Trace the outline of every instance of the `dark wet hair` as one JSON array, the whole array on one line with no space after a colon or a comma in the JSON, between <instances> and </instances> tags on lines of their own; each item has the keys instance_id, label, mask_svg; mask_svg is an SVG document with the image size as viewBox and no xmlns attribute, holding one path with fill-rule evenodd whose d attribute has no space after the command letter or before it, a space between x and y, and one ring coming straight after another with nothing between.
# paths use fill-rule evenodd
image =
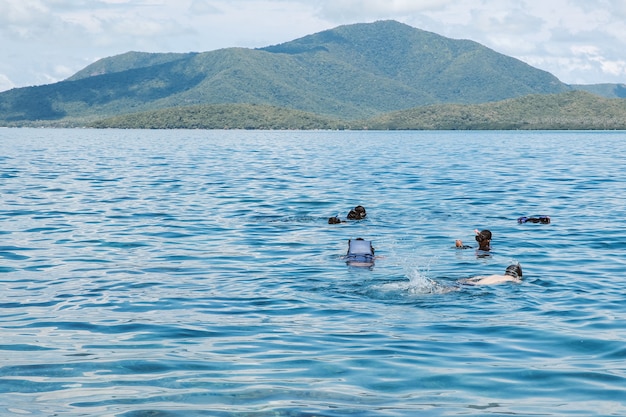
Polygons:
<instances>
[{"instance_id":1,"label":"dark wet hair","mask_svg":"<svg viewBox=\"0 0 626 417\"><path fill-rule=\"evenodd\" d=\"M481 242L485 240L491 240L492 236L492 233L488 230L484 229L486 230L483 230L475 236L475 239L477 242Z\"/></svg>"},{"instance_id":2,"label":"dark wet hair","mask_svg":"<svg viewBox=\"0 0 626 417\"><path fill-rule=\"evenodd\" d=\"M347 218L351 220L358 220L362 219L366 217L366 211L364 207L360 205L358 205L353 209L349 211Z\"/></svg>"},{"instance_id":3,"label":"dark wet hair","mask_svg":"<svg viewBox=\"0 0 626 417\"><path fill-rule=\"evenodd\" d=\"M336 217L330 217L328 220L328 224L337 224L341 223L341 219L340 221L339 217L335 216Z\"/></svg>"},{"instance_id":4,"label":"dark wet hair","mask_svg":"<svg viewBox=\"0 0 626 417\"><path fill-rule=\"evenodd\" d=\"M520 264L512 264L506 268L504 275L512 276L512 277L521 279L523 274L522 273L522 269Z\"/></svg>"}]
</instances>

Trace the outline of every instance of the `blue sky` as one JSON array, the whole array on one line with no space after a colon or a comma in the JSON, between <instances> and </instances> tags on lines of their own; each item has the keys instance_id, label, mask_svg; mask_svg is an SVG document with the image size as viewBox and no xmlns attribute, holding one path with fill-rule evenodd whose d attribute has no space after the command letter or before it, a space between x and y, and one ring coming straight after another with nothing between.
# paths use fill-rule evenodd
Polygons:
<instances>
[{"instance_id":1,"label":"blue sky","mask_svg":"<svg viewBox=\"0 0 626 417\"><path fill-rule=\"evenodd\" d=\"M626 0L304 0L0 0L0 92L11 88L52 83L66 78L98 59L130 51L161 52L203 52L229 47L259 47L284 42L344 24L394 19L420 29L431 31L452 38L473 40L500 52L552 73L565 83L626 83Z\"/></svg>"}]
</instances>

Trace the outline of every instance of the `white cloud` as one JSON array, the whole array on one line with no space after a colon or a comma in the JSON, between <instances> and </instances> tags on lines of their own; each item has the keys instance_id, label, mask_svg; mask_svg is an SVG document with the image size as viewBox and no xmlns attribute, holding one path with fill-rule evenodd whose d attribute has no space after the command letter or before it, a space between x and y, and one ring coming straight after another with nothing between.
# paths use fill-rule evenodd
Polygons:
<instances>
[{"instance_id":1,"label":"white cloud","mask_svg":"<svg viewBox=\"0 0 626 417\"><path fill-rule=\"evenodd\" d=\"M319 16L330 21L338 22L343 22L347 20L353 21L386 19L391 18L409 17L414 14L440 10L446 8L446 6L454 4L457 0L423 0L419 1L409 0L388 0L384 1L376 0L326 0L322 1L318 1L316 9Z\"/></svg>"},{"instance_id":2,"label":"white cloud","mask_svg":"<svg viewBox=\"0 0 626 417\"><path fill-rule=\"evenodd\" d=\"M222 13L221 9L217 7L207 0L193 0L190 6L189 5L189 10L192 14L197 15L216 14L220 14Z\"/></svg>"},{"instance_id":3,"label":"white cloud","mask_svg":"<svg viewBox=\"0 0 626 417\"><path fill-rule=\"evenodd\" d=\"M26 0L22 1L16 0L7 0L0 3L0 36L5 37L10 40L20 41L21 40L27 40L35 38L37 33L41 33L50 22L45 18L48 16L48 10L40 1L34 0Z\"/></svg>"},{"instance_id":4,"label":"white cloud","mask_svg":"<svg viewBox=\"0 0 626 417\"><path fill-rule=\"evenodd\" d=\"M0 74L0 91L3 91L11 89L15 87L15 85L6 75L2 74Z\"/></svg>"},{"instance_id":5,"label":"white cloud","mask_svg":"<svg viewBox=\"0 0 626 417\"><path fill-rule=\"evenodd\" d=\"M614 76L618 76L626 78L626 60L622 59L613 59L605 57L599 47L592 45L577 45L571 48L574 57L578 58L579 62L584 63L584 68L588 69L596 67L600 69L603 73Z\"/></svg>"}]
</instances>

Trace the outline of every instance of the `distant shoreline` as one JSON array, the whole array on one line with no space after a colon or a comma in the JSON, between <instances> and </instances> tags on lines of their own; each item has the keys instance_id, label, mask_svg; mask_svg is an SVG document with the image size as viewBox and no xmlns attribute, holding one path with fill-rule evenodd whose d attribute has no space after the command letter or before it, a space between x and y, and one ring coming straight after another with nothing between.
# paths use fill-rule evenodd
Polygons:
<instances>
[{"instance_id":1,"label":"distant shoreline","mask_svg":"<svg viewBox=\"0 0 626 417\"><path fill-rule=\"evenodd\" d=\"M575 91L550 95L533 95L491 103L473 104L438 104L385 113L367 119L355 120L344 120L325 115L281 107L258 104L214 104L167 108L97 119L93 116L86 118L71 118L55 120L16 121L2 124L6 127L97 128L140 129L265 130L349 130L353 131L376 130L574 130L626 130L626 100L603 98L587 92Z\"/></svg>"}]
</instances>

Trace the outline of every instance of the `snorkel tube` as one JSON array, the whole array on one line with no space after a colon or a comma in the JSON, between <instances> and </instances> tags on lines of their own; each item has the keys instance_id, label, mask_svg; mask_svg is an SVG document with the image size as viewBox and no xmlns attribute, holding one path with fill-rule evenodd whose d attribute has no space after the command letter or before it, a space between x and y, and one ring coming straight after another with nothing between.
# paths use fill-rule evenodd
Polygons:
<instances>
[{"instance_id":1,"label":"snorkel tube","mask_svg":"<svg viewBox=\"0 0 626 417\"><path fill-rule=\"evenodd\" d=\"M535 223L549 224L551 221L550 217L546 215L541 215L543 216L533 217L529 217L523 216L518 218L517 221L519 224L528 223L526 222Z\"/></svg>"}]
</instances>

